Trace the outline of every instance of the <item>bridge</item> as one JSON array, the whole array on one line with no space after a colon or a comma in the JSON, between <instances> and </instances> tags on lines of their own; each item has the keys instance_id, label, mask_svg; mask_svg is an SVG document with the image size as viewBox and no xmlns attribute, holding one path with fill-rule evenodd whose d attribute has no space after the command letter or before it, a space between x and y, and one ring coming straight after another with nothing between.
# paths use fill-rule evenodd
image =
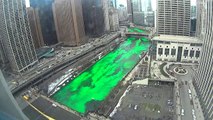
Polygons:
<instances>
[{"instance_id":1,"label":"bridge","mask_svg":"<svg viewBox=\"0 0 213 120\"><path fill-rule=\"evenodd\" d=\"M145 33L131 32L126 32L125 34L128 38L128 36L141 37L149 37L149 34Z\"/></svg>"}]
</instances>

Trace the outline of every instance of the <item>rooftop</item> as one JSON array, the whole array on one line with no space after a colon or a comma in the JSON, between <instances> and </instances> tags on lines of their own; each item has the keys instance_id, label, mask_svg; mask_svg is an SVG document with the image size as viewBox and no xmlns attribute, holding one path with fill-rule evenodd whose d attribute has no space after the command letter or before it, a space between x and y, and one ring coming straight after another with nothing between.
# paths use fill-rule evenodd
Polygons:
<instances>
[{"instance_id":1,"label":"rooftop","mask_svg":"<svg viewBox=\"0 0 213 120\"><path fill-rule=\"evenodd\" d=\"M192 43L201 43L203 42L196 37L183 36L171 35L158 35L160 36L156 36L152 38L152 40L161 41L177 42Z\"/></svg>"}]
</instances>

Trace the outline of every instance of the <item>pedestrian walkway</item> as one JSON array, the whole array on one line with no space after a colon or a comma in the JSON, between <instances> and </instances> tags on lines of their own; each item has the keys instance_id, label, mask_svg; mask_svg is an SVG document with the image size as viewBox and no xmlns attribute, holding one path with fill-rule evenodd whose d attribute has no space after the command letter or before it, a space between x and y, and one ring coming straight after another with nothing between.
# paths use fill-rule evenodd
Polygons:
<instances>
[{"instance_id":1,"label":"pedestrian walkway","mask_svg":"<svg viewBox=\"0 0 213 120\"><path fill-rule=\"evenodd\" d=\"M193 104L195 112L196 118L198 120L204 120L204 118L201 106L199 100L197 96L197 94L195 90L193 85L192 80L190 80L188 86L189 84L189 89L190 87L192 94L191 92L192 96Z\"/></svg>"}]
</instances>

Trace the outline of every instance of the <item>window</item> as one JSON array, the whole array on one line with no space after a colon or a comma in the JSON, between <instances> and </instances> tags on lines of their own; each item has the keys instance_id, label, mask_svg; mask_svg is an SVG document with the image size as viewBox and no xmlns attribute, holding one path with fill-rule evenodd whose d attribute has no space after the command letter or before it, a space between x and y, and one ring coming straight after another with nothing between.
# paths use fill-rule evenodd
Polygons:
<instances>
[{"instance_id":1,"label":"window","mask_svg":"<svg viewBox=\"0 0 213 120\"><path fill-rule=\"evenodd\" d=\"M196 46L203 46L201 45L203 44L200 43L196 44Z\"/></svg>"},{"instance_id":2,"label":"window","mask_svg":"<svg viewBox=\"0 0 213 120\"><path fill-rule=\"evenodd\" d=\"M188 50L184 50L184 56L187 57L188 55Z\"/></svg>"},{"instance_id":3,"label":"window","mask_svg":"<svg viewBox=\"0 0 213 120\"><path fill-rule=\"evenodd\" d=\"M196 51L195 57L197 58L200 57L200 51Z\"/></svg>"},{"instance_id":4,"label":"window","mask_svg":"<svg viewBox=\"0 0 213 120\"><path fill-rule=\"evenodd\" d=\"M165 44L170 44L170 42L165 42Z\"/></svg>"},{"instance_id":5,"label":"window","mask_svg":"<svg viewBox=\"0 0 213 120\"><path fill-rule=\"evenodd\" d=\"M175 55L176 53L176 49L172 49L171 51L171 55Z\"/></svg>"},{"instance_id":6,"label":"window","mask_svg":"<svg viewBox=\"0 0 213 120\"><path fill-rule=\"evenodd\" d=\"M158 48L158 54L161 55L163 54L163 48Z\"/></svg>"},{"instance_id":7,"label":"window","mask_svg":"<svg viewBox=\"0 0 213 120\"><path fill-rule=\"evenodd\" d=\"M190 52L190 56L191 58L194 57L194 50L191 50Z\"/></svg>"},{"instance_id":8,"label":"window","mask_svg":"<svg viewBox=\"0 0 213 120\"><path fill-rule=\"evenodd\" d=\"M167 47L165 50L165 55L169 55L169 49Z\"/></svg>"},{"instance_id":9,"label":"window","mask_svg":"<svg viewBox=\"0 0 213 120\"><path fill-rule=\"evenodd\" d=\"M190 46L195 46L195 44L193 43L191 43Z\"/></svg>"}]
</instances>

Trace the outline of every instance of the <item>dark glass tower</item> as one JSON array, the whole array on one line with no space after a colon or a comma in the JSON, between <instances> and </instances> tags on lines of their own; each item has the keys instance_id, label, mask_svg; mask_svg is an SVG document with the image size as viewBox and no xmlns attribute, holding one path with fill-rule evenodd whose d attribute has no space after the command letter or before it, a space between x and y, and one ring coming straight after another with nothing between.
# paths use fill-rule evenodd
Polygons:
<instances>
[{"instance_id":1,"label":"dark glass tower","mask_svg":"<svg viewBox=\"0 0 213 120\"><path fill-rule=\"evenodd\" d=\"M98 37L104 34L105 27L104 24L104 16L103 5L103 1L101 0L82 0L83 14L85 29L86 35L93 37Z\"/></svg>"},{"instance_id":2,"label":"dark glass tower","mask_svg":"<svg viewBox=\"0 0 213 120\"><path fill-rule=\"evenodd\" d=\"M34 9L39 12L38 13L40 20L41 28L43 36L44 44L47 45L52 45L58 43L56 31L54 20L53 14L52 7L53 0L30 0L30 6L34 8Z\"/></svg>"}]
</instances>

